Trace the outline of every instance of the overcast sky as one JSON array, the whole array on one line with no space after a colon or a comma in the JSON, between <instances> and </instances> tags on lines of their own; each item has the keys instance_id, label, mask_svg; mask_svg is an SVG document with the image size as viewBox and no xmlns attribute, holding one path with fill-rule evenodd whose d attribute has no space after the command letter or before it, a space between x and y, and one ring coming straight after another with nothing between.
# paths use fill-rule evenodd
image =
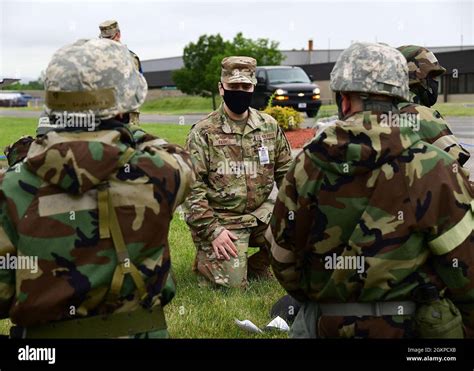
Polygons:
<instances>
[{"instance_id":1,"label":"overcast sky","mask_svg":"<svg viewBox=\"0 0 474 371\"><path fill-rule=\"evenodd\" d=\"M460 45L463 34L463 45L474 45L473 19L474 15L474 0L460 1L309 1L302 2L254 1L113 1L94 2L90 1L10 1L0 0L0 77L36 78L46 68L50 58L56 49L77 39L98 37L98 23L108 19L118 19L122 33L122 41L143 60L182 55L183 47L203 34L220 34L225 38L231 38L240 31L250 38L268 38L280 42L280 49L300 49L306 47L308 38L314 39L314 48L325 49L346 48L352 40L385 42L391 45L416 44L427 46Z\"/></svg>"}]
</instances>

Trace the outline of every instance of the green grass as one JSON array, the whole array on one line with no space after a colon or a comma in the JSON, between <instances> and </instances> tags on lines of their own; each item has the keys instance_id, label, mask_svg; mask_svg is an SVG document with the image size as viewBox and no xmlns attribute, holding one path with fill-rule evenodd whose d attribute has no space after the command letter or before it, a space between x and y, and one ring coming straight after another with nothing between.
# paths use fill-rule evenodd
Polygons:
<instances>
[{"instance_id":1,"label":"green grass","mask_svg":"<svg viewBox=\"0 0 474 371\"><path fill-rule=\"evenodd\" d=\"M140 111L143 113L174 114L208 113L212 111L212 100L211 98L196 96L184 96L182 97L174 97L162 98L147 102L140 107ZM216 104L220 104L220 100L217 96L216 100Z\"/></svg>"},{"instance_id":2,"label":"green grass","mask_svg":"<svg viewBox=\"0 0 474 371\"><path fill-rule=\"evenodd\" d=\"M322 105L319 110L317 115L316 120L320 118L331 117L329 116L337 115L338 110L336 105L334 104L332 105Z\"/></svg>"},{"instance_id":3,"label":"green grass","mask_svg":"<svg viewBox=\"0 0 474 371\"><path fill-rule=\"evenodd\" d=\"M28 136L26 135L34 136L37 126L38 120L33 118L20 118L0 117L0 155L3 155L3 148L6 146L15 142L22 136Z\"/></svg>"},{"instance_id":4,"label":"green grass","mask_svg":"<svg viewBox=\"0 0 474 371\"><path fill-rule=\"evenodd\" d=\"M269 310L276 300L282 296L284 292L275 279L256 281L251 281L248 289L244 291L237 289L216 289L198 288L196 276L191 270L195 249L189 232L185 223L176 214L171 226L169 239L171 250L172 264L177 282L177 295L166 308L166 315L169 326L170 336L178 338L214 338L287 337L281 333L275 333L253 334L239 329L234 323L234 319L249 319L260 327L264 327L270 320Z\"/></svg>"},{"instance_id":5,"label":"green grass","mask_svg":"<svg viewBox=\"0 0 474 371\"><path fill-rule=\"evenodd\" d=\"M140 108L140 112L145 113L149 113L169 115L176 115L198 113L208 113L212 111L212 100L210 97L190 96L183 96L179 97L169 97L152 100L144 103ZM0 111L4 110L37 111L41 111L43 108L42 104L38 107L0 107ZM220 105L220 98L216 96L216 104Z\"/></svg>"},{"instance_id":6,"label":"green grass","mask_svg":"<svg viewBox=\"0 0 474 371\"><path fill-rule=\"evenodd\" d=\"M3 154L3 148L8 145L16 141L21 135L29 135L34 136L38 120L33 118L0 117L0 150L1 148L0 154ZM151 134L157 135L171 143L175 143L184 146L186 137L189 131L190 127L189 125L180 125L172 124L159 123L155 124L143 124L142 128Z\"/></svg>"},{"instance_id":7,"label":"green grass","mask_svg":"<svg viewBox=\"0 0 474 371\"><path fill-rule=\"evenodd\" d=\"M190 125L163 124L162 123L158 124L141 124L142 129L151 134L156 135L164 139L170 143L178 144L179 145L184 146L186 139L188 133L191 127Z\"/></svg>"},{"instance_id":8,"label":"green grass","mask_svg":"<svg viewBox=\"0 0 474 371\"><path fill-rule=\"evenodd\" d=\"M244 291L237 289L214 289L198 288L197 279L191 269L194 257L195 250L190 233L184 221L176 214L172 222L169 237L173 269L177 284L177 295L165 309L170 335L174 338L265 338L286 337L286 334L278 332L266 332L262 334L254 334L239 329L234 322L235 318L242 320L249 319L259 327L263 327L271 320L269 310L276 300L285 293L275 279L256 281L251 281L248 289ZM22 135L34 135L37 120L26 118L8 118L0 117L0 148L13 142ZM146 124L142 127L150 133L155 134L173 143L184 144L185 138L190 127L170 124ZM11 323L7 320L0 321L0 334L7 334Z\"/></svg>"},{"instance_id":9,"label":"green grass","mask_svg":"<svg viewBox=\"0 0 474 371\"><path fill-rule=\"evenodd\" d=\"M469 103L439 103L432 107L437 110L444 116L474 116L474 103L467 104Z\"/></svg>"},{"instance_id":10,"label":"green grass","mask_svg":"<svg viewBox=\"0 0 474 371\"><path fill-rule=\"evenodd\" d=\"M0 335L5 335L9 334L9 330L11 326L11 324L10 320L6 319L7 320L0 320Z\"/></svg>"}]
</instances>

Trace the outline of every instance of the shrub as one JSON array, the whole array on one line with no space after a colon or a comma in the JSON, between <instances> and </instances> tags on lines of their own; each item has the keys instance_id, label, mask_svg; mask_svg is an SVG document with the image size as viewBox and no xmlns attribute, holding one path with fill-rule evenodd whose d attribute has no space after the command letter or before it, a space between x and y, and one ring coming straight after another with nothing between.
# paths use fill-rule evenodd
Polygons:
<instances>
[{"instance_id":1,"label":"shrub","mask_svg":"<svg viewBox=\"0 0 474 371\"><path fill-rule=\"evenodd\" d=\"M270 105L265 108L264 112L268 114L273 117L284 131L297 129L303 121L303 119L300 113L294 109L290 107L270 106Z\"/></svg>"}]
</instances>

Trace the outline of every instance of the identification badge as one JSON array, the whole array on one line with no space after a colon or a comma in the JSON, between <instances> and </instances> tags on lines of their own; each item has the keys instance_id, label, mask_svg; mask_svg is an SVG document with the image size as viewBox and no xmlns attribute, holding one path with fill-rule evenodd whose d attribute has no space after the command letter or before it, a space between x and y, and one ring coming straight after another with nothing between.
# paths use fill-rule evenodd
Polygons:
<instances>
[{"instance_id":1,"label":"identification badge","mask_svg":"<svg viewBox=\"0 0 474 371\"><path fill-rule=\"evenodd\" d=\"M265 146L263 146L258 148L259 160L260 164L263 165L269 164L270 162L268 148Z\"/></svg>"}]
</instances>

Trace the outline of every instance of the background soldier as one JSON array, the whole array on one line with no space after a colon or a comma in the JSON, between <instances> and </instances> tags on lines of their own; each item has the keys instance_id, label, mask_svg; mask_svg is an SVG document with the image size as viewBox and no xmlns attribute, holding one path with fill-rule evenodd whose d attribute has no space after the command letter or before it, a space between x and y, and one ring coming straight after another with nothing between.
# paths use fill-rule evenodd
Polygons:
<instances>
[{"instance_id":1,"label":"background soldier","mask_svg":"<svg viewBox=\"0 0 474 371\"><path fill-rule=\"evenodd\" d=\"M438 147L447 152L455 158L462 166L470 157L470 152L464 149L449 128L448 124L437 110L429 108L436 103L438 96L438 79L446 70L441 66L433 53L427 49L420 46L409 45L397 48L406 57L408 64L409 72L410 102L400 103L399 108L402 113L407 113L417 115L420 126L418 133L421 139Z\"/></svg>"},{"instance_id":2,"label":"background soldier","mask_svg":"<svg viewBox=\"0 0 474 371\"><path fill-rule=\"evenodd\" d=\"M201 286L210 282L221 286L232 287L245 287L247 283L247 263L249 276L269 276L269 259L264 233L271 216L274 200L269 198L275 180L279 186L291 162L290 147L282 130L272 117L249 107L256 82L255 74L256 60L252 58L233 56L222 60L221 80L219 90L224 102L220 107L206 118L193 125L187 140L187 148L190 153L198 177L186 202L187 219L197 251L194 269L199 273ZM247 262L248 246L259 247L260 251L249 258Z\"/></svg>"},{"instance_id":3,"label":"background soldier","mask_svg":"<svg viewBox=\"0 0 474 371\"><path fill-rule=\"evenodd\" d=\"M17 142L13 143L5 149L5 153L7 161L0 159L0 171L21 161L25 158L29 148L29 146L34 139L31 137L22 137ZM101 31L100 38L108 39L120 42L121 36L117 21L111 20L101 23L99 27ZM40 118L38 127L36 133L37 137L43 135L52 129L47 113L42 113ZM138 126L139 122L139 110L134 110L123 114L128 118L130 123ZM142 73L140 60L136 54L129 50L130 54L132 55L134 64L138 71ZM141 131L132 130L137 134Z\"/></svg>"},{"instance_id":4,"label":"background soldier","mask_svg":"<svg viewBox=\"0 0 474 371\"><path fill-rule=\"evenodd\" d=\"M159 337L168 336L162 307L172 299L176 290L170 272L170 257L167 237L170 220L177 205L183 201L193 180L189 155L178 146L164 144L161 139L153 137L127 125L124 114L139 107L145 100L147 89L146 81L134 67L127 49L120 44L109 40L81 40L57 50L47 68L45 82L47 114L52 118L66 112L72 119L81 118L85 112L94 113L93 132L82 126L51 130L32 142L25 160L0 177L0 254L27 257L38 256L38 270L0 270L0 318L10 317L13 324L12 335L30 338L69 337L94 338L133 336L138 337Z\"/></svg>"},{"instance_id":5,"label":"background soldier","mask_svg":"<svg viewBox=\"0 0 474 371\"><path fill-rule=\"evenodd\" d=\"M397 102L409 99L407 63L397 50L385 45L366 43L354 43L340 55L331 74L331 89L339 94L341 119L315 138L294 161L280 188L267 237L271 245L271 261L276 277L289 294L303 303L292 327L292 337L398 338L405 337L463 337L463 327L466 336L474 336L474 200L467 178L453 158L440 149L421 140L412 128L391 123L380 125L384 114L397 113Z\"/></svg>"},{"instance_id":6,"label":"background soldier","mask_svg":"<svg viewBox=\"0 0 474 371\"><path fill-rule=\"evenodd\" d=\"M0 150L0 175L6 171L9 166L9 162L5 155L4 157L3 154ZM7 86L13 83L19 81L16 79L4 79L0 80L0 89L2 89Z\"/></svg>"},{"instance_id":7,"label":"background soldier","mask_svg":"<svg viewBox=\"0 0 474 371\"><path fill-rule=\"evenodd\" d=\"M99 25L100 33L100 38L105 38L113 40L121 43L121 34L117 20L108 20L103 22ZM130 54L132 57L136 68L141 74L143 73L140 59L135 53L129 50ZM138 110L127 113L130 117L130 123L135 125L139 125L139 111Z\"/></svg>"}]
</instances>

